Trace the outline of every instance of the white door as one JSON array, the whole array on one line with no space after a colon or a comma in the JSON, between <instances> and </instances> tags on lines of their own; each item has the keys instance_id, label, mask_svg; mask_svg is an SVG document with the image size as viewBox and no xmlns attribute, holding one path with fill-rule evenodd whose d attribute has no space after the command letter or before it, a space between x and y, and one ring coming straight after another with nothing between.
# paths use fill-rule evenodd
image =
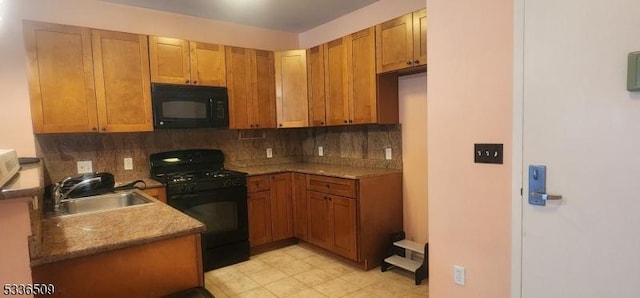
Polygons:
<instances>
[{"instance_id":1,"label":"white door","mask_svg":"<svg viewBox=\"0 0 640 298\"><path fill-rule=\"evenodd\" d=\"M516 0L516 7L523 8L524 13L516 17L516 33L524 23L523 72L514 75L522 77L523 117L523 171L522 232L521 295L525 298L607 298L640 297L640 92L627 92L626 87L627 53L640 50L640 0ZM527 204L528 165L547 165L547 192L564 196L560 201L549 201L544 208Z\"/></svg>"}]
</instances>

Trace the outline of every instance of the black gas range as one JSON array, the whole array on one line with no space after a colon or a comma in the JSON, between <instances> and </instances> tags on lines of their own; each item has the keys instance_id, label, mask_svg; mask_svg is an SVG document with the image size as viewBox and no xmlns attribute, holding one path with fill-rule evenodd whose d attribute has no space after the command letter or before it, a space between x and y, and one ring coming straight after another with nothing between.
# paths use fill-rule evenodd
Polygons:
<instances>
[{"instance_id":1,"label":"black gas range","mask_svg":"<svg viewBox=\"0 0 640 298\"><path fill-rule=\"evenodd\" d=\"M150 155L150 165L151 177L167 185L167 204L193 217L207 225L207 230L202 233L203 269L207 271L240 262L249 259L248 224L246 173L224 169L224 156L220 150L210 149L192 149L157 153Z\"/></svg>"}]
</instances>

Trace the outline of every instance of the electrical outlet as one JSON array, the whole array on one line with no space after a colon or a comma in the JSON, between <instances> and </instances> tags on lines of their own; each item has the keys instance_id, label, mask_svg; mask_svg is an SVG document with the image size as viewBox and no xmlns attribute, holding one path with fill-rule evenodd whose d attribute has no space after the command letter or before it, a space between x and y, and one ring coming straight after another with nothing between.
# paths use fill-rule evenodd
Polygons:
<instances>
[{"instance_id":1,"label":"electrical outlet","mask_svg":"<svg viewBox=\"0 0 640 298\"><path fill-rule=\"evenodd\" d=\"M266 154L267 158L272 158L273 156L272 148L267 148L266 150Z\"/></svg>"},{"instance_id":2,"label":"electrical outlet","mask_svg":"<svg viewBox=\"0 0 640 298\"><path fill-rule=\"evenodd\" d=\"M461 266L457 265L454 265L454 283L460 285L460 286L464 286L465 284L465 268Z\"/></svg>"},{"instance_id":3,"label":"electrical outlet","mask_svg":"<svg viewBox=\"0 0 640 298\"><path fill-rule=\"evenodd\" d=\"M124 169L127 170L133 170L133 163L132 158L124 158Z\"/></svg>"},{"instance_id":4,"label":"electrical outlet","mask_svg":"<svg viewBox=\"0 0 640 298\"><path fill-rule=\"evenodd\" d=\"M474 162L478 163L503 164L503 144L474 144Z\"/></svg>"},{"instance_id":5,"label":"electrical outlet","mask_svg":"<svg viewBox=\"0 0 640 298\"><path fill-rule=\"evenodd\" d=\"M324 147L320 146L318 148L318 156L324 156L323 148Z\"/></svg>"},{"instance_id":6,"label":"electrical outlet","mask_svg":"<svg viewBox=\"0 0 640 298\"><path fill-rule=\"evenodd\" d=\"M385 159L387 160L391 160L392 158L392 150L389 146L388 148L385 148Z\"/></svg>"},{"instance_id":7,"label":"electrical outlet","mask_svg":"<svg viewBox=\"0 0 640 298\"><path fill-rule=\"evenodd\" d=\"M92 165L92 161L78 161L77 164L77 172L80 174L93 172Z\"/></svg>"}]
</instances>

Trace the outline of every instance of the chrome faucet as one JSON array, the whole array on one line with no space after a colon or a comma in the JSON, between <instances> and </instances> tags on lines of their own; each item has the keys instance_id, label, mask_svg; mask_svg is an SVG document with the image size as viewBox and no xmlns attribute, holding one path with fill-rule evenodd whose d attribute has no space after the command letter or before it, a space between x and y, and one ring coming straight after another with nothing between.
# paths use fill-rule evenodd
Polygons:
<instances>
[{"instance_id":1,"label":"chrome faucet","mask_svg":"<svg viewBox=\"0 0 640 298\"><path fill-rule=\"evenodd\" d=\"M100 177L96 177L84 180L83 180L72 186L64 193L62 191L62 185L72 177L69 177L58 183L54 187L53 191L54 207L54 211L59 211L60 206L62 202L68 200L68 195L72 192L77 188L81 186L95 182L99 182L103 179Z\"/></svg>"}]
</instances>

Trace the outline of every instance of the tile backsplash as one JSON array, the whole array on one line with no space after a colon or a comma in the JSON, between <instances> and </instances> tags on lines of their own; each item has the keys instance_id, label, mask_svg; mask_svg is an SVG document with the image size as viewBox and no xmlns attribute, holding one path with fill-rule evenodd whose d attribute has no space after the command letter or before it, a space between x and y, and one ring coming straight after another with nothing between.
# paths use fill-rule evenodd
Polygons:
<instances>
[{"instance_id":1,"label":"tile backsplash","mask_svg":"<svg viewBox=\"0 0 640 298\"><path fill-rule=\"evenodd\" d=\"M214 148L222 150L225 155L225 164L237 166L248 166L305 161L315 163L325 163L369 167L401 168L401 132L399 125L363 125L357 126L287 129L271 129L263 130L266 137L254 139L240 139L238 130L200 129L176 130L158 130L153 132L137 133L83 134L36 135L37 156L44 159L49 183L59 181L69 176L77 176L77 161L90 160L93 164L93 171L104 171L113 173L118 181L127 181L149 177L148 156L153 153L174 150L204 148ZM133 158L133 170L124 170L124 158L128 157ZM385 160L384 147L391 147L393 152L393 160ZM325 156L317 157L317 146L324 146ZM273 158L266 158L266 148L273 148Z\"/></svg>"}]
</instances>

